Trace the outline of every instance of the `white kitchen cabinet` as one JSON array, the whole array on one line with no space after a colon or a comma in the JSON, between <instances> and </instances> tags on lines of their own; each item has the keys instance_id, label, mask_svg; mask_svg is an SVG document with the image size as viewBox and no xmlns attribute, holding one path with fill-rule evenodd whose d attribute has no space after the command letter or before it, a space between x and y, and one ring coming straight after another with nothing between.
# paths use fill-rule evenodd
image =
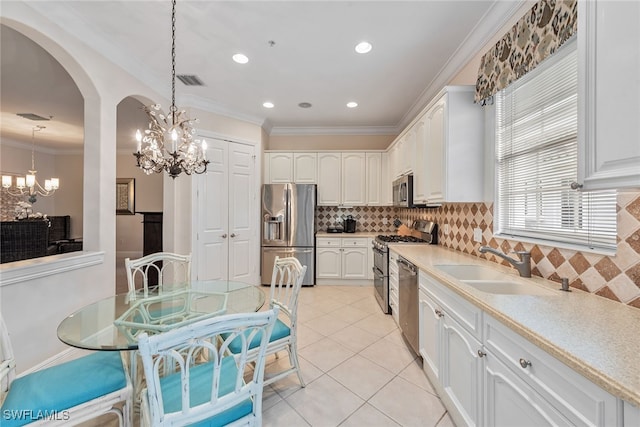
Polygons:
<instances>
[{"instance_id":1,"label":"white kitchen cabinet","mask_svg":"<svg viewBox=\"0 0 640 427\"><path fill-rule=\"evenodd\" d=\"M389 206L393 206L392 193L392 182L391 161L389 152L381 153L382 157L381 166L381 181L382 205Z\"/></svg>"},{"instance_id":2,"label":"white kitchen cabinet","mask_svg":"<svg viewBox=\"0 0 640 427\"><path fill-rule=\"evenodd\" d=\"M418 166L414 171L414 202L421 204L434 204L446 202L477 202L483 200L483 146L484 126L483 109L473 102L474 87L470 86L447 86L440 93L427 107L424 114L420 116L413 126L416 140L415 158Z\"/></svg>"},{"instance_id":3,"label":"white kitchen cabinet","mask_svg":"<svg viewBox=\"0 0 640 427\"><path fill-rule=\"evenodd\" d=\"M317 165L318 179L317 204L320 206L338 206L342 205L342 198L341 194L342 184L342 176L341 172L342 162L342 157L340 152L327 152L325 153L318 153Z\"/></svg>"},{"instance_id":4,"label":"white kitchen cabinet","mask_svg":"<svg viewBox=\"0 0 640 427\"><path fill-rule=\"evenodd\" d=\"M484 340L487 360L497 358L529 387L530 405L526 412L533 413L540 410L533 405L535 401L545 400L567 421L557 424L575 425L608 426L621 424L621 416L618 412L618 403L616 398L527 340L487 314L484 320ZM507 418L508 413L501 413L505 409L498 405L495 416ZM487 393L487 400L503 399L505 396L493 396Z\"/></svg>"},{"instance_id":5,"label":"white kitchen cabinet","mask_svg":"<svg viewBox=\"0 0 640 427\"><path fill-rule=\"evenodd\" d=\"M269 183L288 183L293 182L293 153L287 152L274 152L269 154L269 168L270 174L269 179Z\"/></svg>"},{"instance_id":6,"label":"white kitchen cabinet","mask_svg":"<svg viewBox=\"0 0 640 427\"><path fill-rule=\"evenodd\" d=\"M316 248L316 279L323 279L368 280L368 275L367 271L369 264L367 260L368 253L367 246L368 239L365 237L338 237L334 238L318 238Z\"/></svg>"},{"instance_id":7,"label":"white kitchen cabinet","mask_svg":"<svg viewBox=\"0 0 640 427\"><path fill-rule=\"evenodd\" d=\"M623 426L640 426L640 407L632 405L631 403L625 401L623 405L624 419Z\"/></svg>"},{"instance_id":8,"label":"white kitchen cabinet","mask_svg":"<svg viewBox=\"0 0 640 427\"><path fill-rule=\"evenodd\" d=\"M366 194L365 201L367 206L374 206L383 205L382 169L382 153L378 152L365 154L366 168L366 177L365 181L366 189Z\"/></svg>"},{"instance_id":9,"label":"white kitchen cabinet","mask_svg":"<svg viewBox=\"0 0 640 427\"><path fill-rule=\"evenodd\" d=\"M578 124L578 183L582 185L582 190L640 188L640 1L609 1L595 0L578 2L579 105Z\"/></svg>"},{"instance_id":10,"label":"white kitchen cabinet","mask_svg":"<svg viewBox=\"0 0 640 427\"><path fill-rule=\"evenodd\" d=\"M441 341L442 319L443 315L442 310L434 300L428 296L424 290L420 288L419 293L419 352L423 359L423 366L431 370L435 378L439 378Z\"/></svg>"},{"instance_id":11,"label":"white kitchen cabinet","mask_svg":"<svg viewBox=\"0 0 640 427\"><path fill-rule=\"evenodd\" d=\"M317 181L317 153L307 152L293 152L293 182L301 184L315 184Z\"/></svg>"},{"instance_id":12,"label":"white kitchen cabinet","mask_svg":"<svg viewBox=\"0 0 640 427\"><path fill-rule=\"evenodd\" d=\"M367 176L366 171L366 154L357 152L345 152L341 154L342 194L342 204L349 206L359 206L366 205L366 199L367 193L366 180Z\"/></svg>"},{"instance_id":13,"label":"white kitchen cabinet","mask_svg":"<svg viewBox=\"0 0 640 427\"><path fill-rule=\"evenodd\" d=\"M484 425L500 427L558 425L556 426L570 425L567 419L505 365L492 355L488 355L484 360L484 394L485 398Z\"/></svg>"}]
</instances>

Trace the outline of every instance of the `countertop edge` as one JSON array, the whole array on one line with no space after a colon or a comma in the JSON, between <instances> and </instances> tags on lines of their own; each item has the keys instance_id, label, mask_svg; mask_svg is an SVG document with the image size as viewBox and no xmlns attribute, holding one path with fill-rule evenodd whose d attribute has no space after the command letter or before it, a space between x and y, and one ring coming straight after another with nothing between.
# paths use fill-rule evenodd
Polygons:
<instances>
[{"instance_id":1,"label":"countertop edge","mask_svg":"<svg viewBox=\"0 0 640 427\"><path fill-rule=\"evenodd\" d=\"M640 407L640 390L630 387L614 377L608 375L596 366L593 366L580 357L551 340L547 337L524 325L516 319L501 311L464 288L465 285L438 269L433 265L427 264L412 254L417 246L397 245L390 245L391 249L415 264L422 270L436 278L454 292L481 309L532 343L556 358L609 393L634 405ZM452 258L461 258L468 264L487 265L506 273L513 269L441 246L421 247L425 251L437 250L450 252ZM538 277L525 280L532 280L539 285L557 287L557 283ZM602 298L573 288L573 292L585 294L585 297ZM611 302L603 298L602 304ZM640 368L635 368L640 377Z\"/></svg>"}]
</instances>

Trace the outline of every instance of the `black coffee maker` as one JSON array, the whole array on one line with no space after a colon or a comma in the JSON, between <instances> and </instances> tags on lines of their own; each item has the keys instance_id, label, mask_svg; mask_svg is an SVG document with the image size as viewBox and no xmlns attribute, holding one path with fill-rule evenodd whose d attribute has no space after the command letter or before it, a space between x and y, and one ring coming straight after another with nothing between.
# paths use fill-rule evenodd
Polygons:
<instances>
[{"instance_id":1,"label":"black coffee maker","mask_svg":"<svg viewBox=\"0 0 640 427\"><path fill-rule=\"evenodd\" d=\"M356 221L353 217L352 215L347 215L347 216L344 220L344 232L347 233L355 233L356 231Z\"/></svg>"}]
</instances>

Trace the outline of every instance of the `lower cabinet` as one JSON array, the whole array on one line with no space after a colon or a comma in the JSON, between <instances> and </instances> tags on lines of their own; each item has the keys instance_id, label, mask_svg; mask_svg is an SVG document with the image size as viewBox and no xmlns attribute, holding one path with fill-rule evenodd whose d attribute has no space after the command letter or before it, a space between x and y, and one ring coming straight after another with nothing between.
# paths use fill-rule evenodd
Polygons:
<instances>
[{"instance_id":1,"label":"lower cabinet","mask_svg":"<svg viewBox=\"0 0 640 427\"><path fill-rule=\"evenodd\" d=\"M399 273L397 261L398 257L397 253L390 251L389 254L389 269L388 273L389 287L389 304L391 308L391 313L396 325L400 326L399 313L400 308L399 303Z\"/></svg>"},{"instance_id":2,"label":"lower cabinet","mask_svg":"<svg viewBox=\"0 0 640 427\"><path fill-rule=\"evenodd\" d=\"M361 238L318 238L316 250L316 279L358 279L365 280L369 278L368 267L369 264L367 260L369 253L367 246L368 239L365 237Z\"/></svg>"},{"instance_id":3,"label":"lower cabinet","mask_svg":"<svg viewBox=\"0 0 640 427\"><path fill-rule=\"evenodd\" d=\"M466 300L425 272L420 271L420 335L419 347L424 369L456 424L474 426L528 426L557 425L614 426L633 425L627 421L638 417L637 409L628 405L630 409L623 411L621 401Z\"/></svg>"}]
</instances>

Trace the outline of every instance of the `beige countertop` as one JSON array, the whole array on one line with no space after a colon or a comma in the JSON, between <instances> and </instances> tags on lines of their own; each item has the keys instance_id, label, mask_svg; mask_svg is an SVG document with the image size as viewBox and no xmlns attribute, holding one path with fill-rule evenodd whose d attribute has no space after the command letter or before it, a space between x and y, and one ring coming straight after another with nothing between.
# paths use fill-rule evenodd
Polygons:
<instances>
[{"instance_id":1,"label":"beige countertop","mask_svg":"<svg viewBox=\"0 0 640 427\"><path fill-rule=\"evenodd\" d=\"M469 301L610 393L640 407L640 364L638 360L640 352L640 310L608 299L575 289L570 292L559 291L560 284L538 277L520 278L515 269L501 265L439 246L413 245L390 245L391 249L407 259ZM502 295L485 293L463 283L434 266L448 264L471 264L489 266L511 275L509 279L558 291L557 295L545 296L523 295Z\"/></svg>"},{"instance_id":2,"label":"beige countertop","mask_svg":"<svg viewBox=\"0 0 640 427\"><path fill-rule=\"evenodd\" d=\"M346 237L375 237L381 234L391 234L388 232L370 232L340 233L328 233L325 231L315 233L317 237L339 237L337 238Z\"/></svg>"}]
</instances>

